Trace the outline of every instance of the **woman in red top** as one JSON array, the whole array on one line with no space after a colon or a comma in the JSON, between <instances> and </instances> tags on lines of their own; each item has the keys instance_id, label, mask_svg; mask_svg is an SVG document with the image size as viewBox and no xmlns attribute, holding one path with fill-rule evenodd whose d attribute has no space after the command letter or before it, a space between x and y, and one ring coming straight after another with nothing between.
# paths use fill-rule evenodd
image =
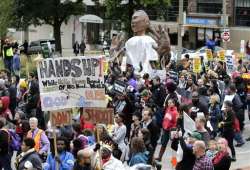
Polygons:
<instances>
[{"instance_id":1,"label":"woman in red top","mask_svg":"<svg viewBox=\"0 0 250 170\"><path fill-rule=\"evenodd\" d=\"M163 155L166 149L170 136L171 129L176 128L177 124L177 120L178 114L176 103L178 103L173 100L175 99L169 99L168 102L168 104L166 108L165 115L163 119L162 125L163 129L163 134L161 139L161 143L162 145L159 154L159 158L158 156L157 160L161 161Z\"/></svg>"},{"instance_id":2,"label":"woman in red top","mask_svg":"<svg viewBox=\"0 0 250 170\"><path fill-rule=\"evenodd\" d=\"M87 129L93 132L95 128L94 124L91 122L91 118L89 114L86 112L84 112L80 117L81 130L83 131L83 130Z\"/></svg>"}]
</instances>

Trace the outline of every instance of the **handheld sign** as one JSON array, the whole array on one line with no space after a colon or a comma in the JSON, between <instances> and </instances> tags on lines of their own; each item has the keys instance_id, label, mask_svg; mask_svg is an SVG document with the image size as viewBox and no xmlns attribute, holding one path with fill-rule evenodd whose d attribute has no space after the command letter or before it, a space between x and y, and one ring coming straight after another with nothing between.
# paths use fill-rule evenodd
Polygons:
<instances>
[{"instance_id":1,"label":"handheld sign","mask_svg":"<svg viewBox=\"0 0 250 170\"><path fill-rule=\"evenodd\" d=\"M51 112L50 116L51 124L53 127L65 125L70 125L71 123L72 118L72 114L71 109L67 110L60 110Z\"/></svg>"},{"instance_id":2,"label":"handheld sign","mask_svg":"<svg viewBox=\"0 0 250 170\"><path fill-rule=\"evenodd\" d=\"M200 73L201 71L201 61L200 57L197 57L193 58L193 72L196 73Z\"/></svg>"},{"instance_id":3,"label":"handheld sign","mask_svg":"<svg viewBox=\"0 0 250 170\"><path fill-rule=\"evenodd\" d=\"M127 84L127 83L122 81L116 80L114 83L113 90L116 94L121 95L125 93L128 85Z\"/></svg>"},{"instance_id":4,"label":"handheld sign","mask_svg":"<svg viewBox=\"0 0 250 170\"><path fill-rule=\"evenodd\" d=\"M219 61L225 62L225 50L220 50L218 53Z\"/></svg>"},{"instance_id":5,"label":"handheld sign","mask_svg":"<svg viewBox=\"0 0 250 170\"><path fill-rule=\"evenodd\" d=\"M103 56L96 56L86 57L81 56L77 57L69 57L49 58L38 61L37 66L37 70L38 74L42 111L49 111L65 109L77 107L106 107L105 96L105 89L103 67Z\"/></svg>"},{"instance_id":6,"label":"handheld sign","mask_svg":"<svg viewBox=\"0 0 250 170\"><path fill-rule=\"evenodd\" d=\"M213 61L213 55L211 49L206 49L206 54L208 62L209 61Z\"/></svg>"},{"instance_id":7,"label":"handheld sign","mask_svg":"<svg viewBox=\"0 0 250 170\"><path fill-rule=\"evenodd\" d=\"M94 124L102 123L103 124L113 124L114 122L113 123L114 117L114 109L112 108L84 108L83 111L83 115L84 113L86 118L86 115L89 120L88 121L92 122Z\"/></svg>"}]
</instances>

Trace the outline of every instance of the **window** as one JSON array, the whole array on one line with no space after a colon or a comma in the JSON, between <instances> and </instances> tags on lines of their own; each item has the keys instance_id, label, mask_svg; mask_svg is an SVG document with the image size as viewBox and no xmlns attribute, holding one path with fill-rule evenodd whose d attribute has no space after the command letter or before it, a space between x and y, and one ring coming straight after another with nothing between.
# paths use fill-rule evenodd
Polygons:
<instances>
[{"instance_id":1,"label":"window","mask_svg":"<svg viewBox=\"0 0 250 170\"><path fill-rule=\"evenodd\" d=\"M248 0L236 0L235 5L237 7L250 7L250 1Z\"/></svg>"},{"instance_id":2,"label":"window","mask_svg":"<svg viewBox=\"0 0 250 170\"><path fill-rule=\"evenodd\" d=\"M236 20L235 21L235 25L242 26L250 26L250 17L249 19L250 13L250 1L248 0L236 0L235 3L235 16Z\"/></svg>"},{"instance_id":3,"label":"window","mask_svg":"<svg viewBox=\"0 0 250 170\"><path fill-rule=\"evenodd\" d=\"M197 3L197 12L200 13L211 13L215 14L222 13L222 0L198 0Z\"/></svg>"}]
</instances>

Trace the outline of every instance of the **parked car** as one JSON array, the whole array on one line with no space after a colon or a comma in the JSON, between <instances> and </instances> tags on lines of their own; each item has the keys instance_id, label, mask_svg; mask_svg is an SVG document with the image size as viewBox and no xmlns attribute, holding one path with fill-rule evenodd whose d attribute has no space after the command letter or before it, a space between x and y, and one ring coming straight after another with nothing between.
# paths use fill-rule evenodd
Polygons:
<instances>
[{"instance_id":1,"label":"parked car","mask_svg":"<svg viewBox=\"0 0 250 170\"><path fill-rule=\"evenodd\" d=\"M51 46L51 50L54 51L55 51L55 40L47 39L40 39L42 40L33 41L31 42L28 48L28 55L42 53L42 48L43 44L47 43L48 42L49 42Z\"/></svg>"}]
</instances>

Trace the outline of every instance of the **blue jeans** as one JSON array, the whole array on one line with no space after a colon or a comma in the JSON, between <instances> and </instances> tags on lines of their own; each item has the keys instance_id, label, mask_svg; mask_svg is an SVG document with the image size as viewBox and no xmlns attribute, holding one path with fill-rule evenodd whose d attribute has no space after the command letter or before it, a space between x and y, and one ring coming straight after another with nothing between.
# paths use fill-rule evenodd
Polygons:
<instances>
[{"instance_id":1,"label":"blue jeans","mask_svg":"<svg viewBox=\"0 0 250 170\"><path fill-rule=\"evenodd\" d=\"M8 70L11 74L13 70L13 62L12 58L10 59L6 59L5 57L4 61L4 65L6 70Z\"/></svg>"}]
</instances>

